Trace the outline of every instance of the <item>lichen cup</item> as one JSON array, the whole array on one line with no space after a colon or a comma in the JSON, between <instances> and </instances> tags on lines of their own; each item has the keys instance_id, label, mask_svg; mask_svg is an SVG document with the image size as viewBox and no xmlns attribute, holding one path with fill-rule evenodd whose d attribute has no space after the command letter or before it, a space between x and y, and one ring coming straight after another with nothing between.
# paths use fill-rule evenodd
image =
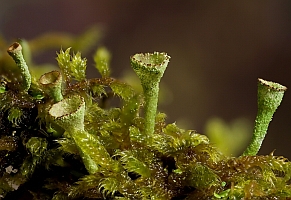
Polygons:
<instances>
[{"instance_id":1,"label":"lichen cup","mask_svg":"<svg viewBox=\"0 0 291 200\"><path fill-rule=\"evenodd\" d=\"M142 86L145 99L145 131L144 131L146 135L151 135L154 133L155 121L157 109L159 90L159 84L162 77L168 65L170 58L166 53L155 52L153 53L144 53L136 54L130 57L131 65L133 69L139 78Z\"/></svg>"},{"instance_id":2,"label":"lichen cup","mask_svg":"<svg viewBox=\"0 0 291 200\"><path fill-rule=\"evenodd\" d=\"M63 99L62 90L62 74L58 71L52 71L42 75L39 80L40 85L42 89L46 94L47 95L53 99L54 99L54 102L58 102L62 100Z\"/></svg>"}]
</instances>

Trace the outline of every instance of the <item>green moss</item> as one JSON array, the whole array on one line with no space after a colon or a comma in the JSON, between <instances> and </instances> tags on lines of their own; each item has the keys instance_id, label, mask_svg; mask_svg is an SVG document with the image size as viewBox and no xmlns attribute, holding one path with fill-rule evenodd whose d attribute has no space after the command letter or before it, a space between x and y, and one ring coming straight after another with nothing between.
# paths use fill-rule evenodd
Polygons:
<instances>
[{"instance_id":1,"label":"green moss","mask_svg":"<svg viewBox=\"0 0 291 200\"><path fill-rule=\"evenodd\" d=\"M10 110L9 108L8 115L7 119L15 126L16 126L21 122L21 118L23 114L22 110L16 107L12 107Z\"/></svg>"},{"instance_id":2,"label":"green moss","mask_svg":"<svg viewBox=\"0 0 291 200\"><path fill-rule=\"evenodd\" d=\"M19 78L10 79L9 73L2 77L0 96L1 100L0 105L1 134L0 141L0 195L8 199L78 199L131 199L135 200L154 199L164 200L181 199L291 199L291 163L285 158L271 154L264 156L256 155L270 121L265 120L265 116L272 116L283 97L281 85L261 80L259 84L259 109L263 108L263 112L259 111L254 130L254 140L244 155L239 157L231 157L224 155L210 143L209 138L192 130L181 129L174 123L166 124L166 114L157 112L159 84L170 58L165 53L137 54L131 57L132 67L140 79L143 89L143 96L129 85L110 76L110 54L105 48L99 48L94 57L101 78L86 79L86 60L78 53L71 55L70 48L57 54L57 61L61 72L55 71L44 74L39 81L33 80L30 88L26 82L24 87L18 87ZM275 87L275 99L270 94ZM12 76L25 76L21 73Z\"/></svg>"},{"instance_id":3,"label":"green moss","mask_svg":"<svg viewBox=\"0 0 291 200\"><path fill-rule=\"evenodd\" d=\"M85 79L86 65L86 59L82 59L81 56L81 54L79 52L71 57L70 52L71 48L69 48L65 51L61 50L57 57L58 64L65 79L67 83L70 83L71 79L73 78L78 81L81 81Z\"/></svg>"},{"instance_id":4,"label":"green moss","mask_svg":"<svg viewBox=\"0 0 291 200\"><path fill-rule=\"evenodd\" d=\"M162 77L166 69L170 59L170 57L165 53L153 52L155 53L137 54L133 55L130 60L133 69L139 78L142 84L145 101L145 128L144 132L150 136L154 133L155 122L155 118L157 110L158 99L159 89L159 84Z\"/></svg>"},{"instance_id":5,"label":"green moss","mask_svg":"<svg viewBox=\"0 0 291 200\"><path fill-rule=\"evenodd\" d=\"M95 66L97 70L98 70L102 77L109 77L110 75L110 69L108 65L109 65L111 58L110 52L104 47L99 47L101 48L98 48L94 56Z\"/></svg>"}]
</instances>

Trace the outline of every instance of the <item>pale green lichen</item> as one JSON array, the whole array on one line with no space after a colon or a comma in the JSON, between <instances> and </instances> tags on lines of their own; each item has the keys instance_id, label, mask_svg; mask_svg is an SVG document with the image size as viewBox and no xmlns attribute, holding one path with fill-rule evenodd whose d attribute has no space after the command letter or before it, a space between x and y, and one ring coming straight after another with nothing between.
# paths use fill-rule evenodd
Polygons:
<instances>
[{"instance_id":1,"label":"pale green lichen","mask_svg":"<svg viewBox=\"0 0 291 200\"><path fill-rule=\"evenodd\" d=\"M62 90L62 76L60 72L58 71L53 71L46 73L40 77L39 82L43 91L51 98L56 102L58 102L62 100L63 99Z\"/></svg>"},{"instance_id":2,"label":"pale green lichen","mask_svg":"<svg viewBox=\"0 0 291 200\"><path fill-rule=\"evenodd\" d=\"M268 127L276 110L281 103L284 93L285 92L287 88L284 86L274 82L268 81L262 79L258 79L258 109L257 116L255 120L254 132L253 133L252 141L244 152L243 155L256 155L260 149L262 143L267 133Z\"/></svg>"},{"instance_id":3,"label":"pale green lichen","mask_svg":"<svg viewBox=\"0 0 291 200\"><path fill-rule=\"evenodd\" d=\"M165 53L153 52L155 53L136 54L130 58L132 67L139 78L142 86L145 99L145 130L144 130L146 134L150 135L154 134L155 120L157 109L158 100L159 92L159 84L162 77L167 67L170 57Z\"/></svg>"},{"instance_id":4,"label":"pale green lichen","mask_svg":"<svg viewBox=\"0 0 291 200\"><path fill-rule=\"evenodd\" d=\"M31 76L27 65L25 60L24 59L22 52L22 47L19 43L15 42L9 47L7 51L8 53L13 59L20 70L21 74L23 77L23 82L22 86L24 91L28 91L31 85Z\"/></svg>"},{"instance_id":5,"label":"pale green lichen","mask_svg":"<svg viewBox=\"0 0 291 200\"><path fill-rule=\"evenodd\" d=\"M53 104L49 110L49 114L53 120L54 121L66 130L68 131L73 130L84 130L84 120L85 106L85 102L83 98L79 96L75 95L76 96L70 96L57 103Z\"/></svg>"}]
</instances>

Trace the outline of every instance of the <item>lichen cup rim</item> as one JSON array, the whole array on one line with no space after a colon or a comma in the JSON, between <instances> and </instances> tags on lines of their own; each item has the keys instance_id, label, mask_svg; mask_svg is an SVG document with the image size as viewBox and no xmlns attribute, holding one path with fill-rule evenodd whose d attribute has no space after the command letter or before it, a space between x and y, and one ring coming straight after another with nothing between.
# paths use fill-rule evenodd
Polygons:
<instances>
[{"instance_id":1,"label":"lichen cup rim","mask_svg":"<svg viewBox=\"0 0 291 200\"><path fill-rule=\"evenodd\" d=\"M59 71L55 70L54 71L48 72L42 75L39 80L39 83L43 85L50 85L50 84L52 85L56 83L57 82L61 81L61 73Z\"/></svg>"},{"instance_id":2,"label":"lichen cup rim","mask_svg":"<svg viewBox=\"0 0 291 200\"><path fill-rule=\"evenodd\" d=\"M49 115L52 119L54 121L59 125L66 130L75 129L84 130L84 121L85 107L85 103L84 98L78 95L73 95L67 97L60 101L52 105L50 109L49 110Z\"/></svg>"}]
</instances>

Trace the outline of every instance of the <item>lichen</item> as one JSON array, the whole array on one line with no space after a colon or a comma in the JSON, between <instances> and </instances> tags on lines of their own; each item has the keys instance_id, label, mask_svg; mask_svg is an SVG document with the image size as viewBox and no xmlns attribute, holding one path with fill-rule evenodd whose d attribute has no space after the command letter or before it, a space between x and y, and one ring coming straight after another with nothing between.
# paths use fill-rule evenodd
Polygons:
<instances>
[{"instance_id":1,"label":"lichen","mask_svg":"<svg viewBox=\"0 0 291 200\"><path fill-rule=\"evenodd\" d=\"M157 112L159 83L170 59L165 53L156 53L137 54L131 57L131 65L140 78L144 93L137 92L129 85L110 76L110 53L102 46L95 54L94 59L101 78L86 79L86 59L81 57L81 53L71 54L69 48L58 53L57 60L60 70L44 74L38 81L33 78L30 87L28 87L28 74L3 74L1 80L0 101L0 197L7 199L119 199L127 200L152 199L166 200L189 199L291 199L291 163L283 156L265 155L255 155L261 144L255 146L255 150L238 157L223 155L209 140L206 136L195 131L181 129L174 123L166 124L166 114ZM257 126L264 114L258 111ZM273 82L271 88L284 87ZM270 83L259 80L265 85ZM260 134L265 134L265 128ZM268 121L264 126L268 126Z\"/></svg>"}]
</instances>

